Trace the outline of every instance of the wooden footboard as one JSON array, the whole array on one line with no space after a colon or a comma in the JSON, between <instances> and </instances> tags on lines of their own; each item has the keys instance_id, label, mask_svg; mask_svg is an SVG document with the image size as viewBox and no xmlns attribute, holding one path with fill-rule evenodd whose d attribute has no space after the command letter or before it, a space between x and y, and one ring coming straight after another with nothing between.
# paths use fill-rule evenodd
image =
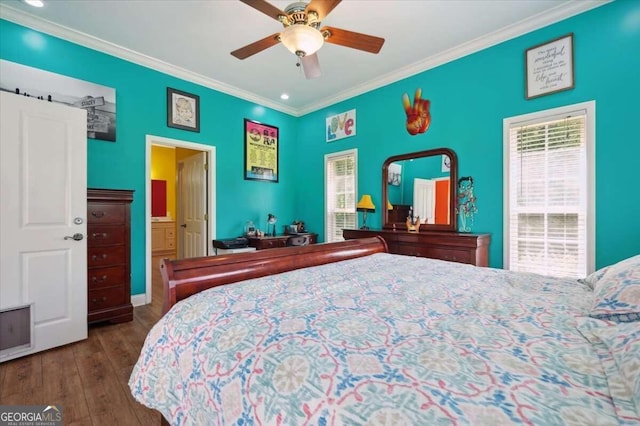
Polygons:
<instances>
[{"instance_id":1,"label":"wooden footboard","mask_svg":"<svg viewBox=\"0 0 640 426\"><path fill-rule=\"evenodd\" d=\"M161 267L164 289L163 313L165 313L177 302L203 290L222 285L298 269L326 264L388 251L386 242L380 236L369 238L357 239L340 242L262 250L254 252L176 260L163 259Z\"/></svg>"}]
</instances>

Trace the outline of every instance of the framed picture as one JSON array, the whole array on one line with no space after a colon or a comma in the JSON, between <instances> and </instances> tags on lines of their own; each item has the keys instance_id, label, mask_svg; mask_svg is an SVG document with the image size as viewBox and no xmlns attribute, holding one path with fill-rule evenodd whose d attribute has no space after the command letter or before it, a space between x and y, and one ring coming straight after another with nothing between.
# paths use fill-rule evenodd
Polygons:
<instances>
[{"instance_id":1,"label":"framed picture","mask_svg":"<svg viewBox=\"0 0 640 426\"><path fill-rule=\"evenodd\" d=\"M342 113L326 118L326 126L327 130L326 135L326 142L332 142L346 137L355 136L356 134L356 108Z\"/></svg>"},{"instance_id":2,"label":"framed picture","mask_svg":"<svg viewBox=\"0 0 640 426\"><path fill-rule=\"evenodd\" d=\"M397 163L391 163L388 167L388 184L394 186L400 186L401 182L402 172L402 166Z\"/></svg>"},{"instance_id":3,"label":"framed picture","mask_svg":"<svg viewBox=\"0 0 640 426\"><path fill-rule=\"evenodd\" d=\"M526 99L530 99L549 94L572 89L575 87L574 78L574 60L573 33L571 33L555 39L532 47L526 50L525 54L526 74Z\"/></svg>"},{"instance_id":4,"label":"framed picture","mask_svg":"<svg viewBox=\"0 0 640 426\"><path fill-rule=\"evenodd\" d=\"M167 126L196 132L200 132L200 123L199 96L167 87Z\"/></svg>"},{"instance_id":5,"label":"framed picture","mask_svg":"<svg viewBox=\"0 0 640 426\"><path fill-rule=\"evenodd\" d=\"M244 179L249 180L259 180L277 183L279 179L279 128L244 118L244 125L245 148L244 157Z\"/></svg>"}]
</instances>

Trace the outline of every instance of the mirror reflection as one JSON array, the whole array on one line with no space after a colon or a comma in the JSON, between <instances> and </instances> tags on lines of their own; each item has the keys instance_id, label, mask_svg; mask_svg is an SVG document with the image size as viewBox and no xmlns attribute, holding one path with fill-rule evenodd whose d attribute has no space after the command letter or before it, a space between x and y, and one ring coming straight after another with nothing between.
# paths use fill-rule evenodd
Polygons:
<instances>
[{"instance_id":1,"label":"mirror reflection","mask_svg":"<svg viewBox=\"0 0 640 426\"><path fill-rule=\"evenodd\" d=\"M421 229L444 230L456 230L455 209L455 191L457 171L457 160L454 152L447 148L436 149L391 157L385 161L383 168L383 198L388 209L383 215L383 224L385 228L405 229L407 216L415 220L419 219Z\"/></svg>"}]
</instances>

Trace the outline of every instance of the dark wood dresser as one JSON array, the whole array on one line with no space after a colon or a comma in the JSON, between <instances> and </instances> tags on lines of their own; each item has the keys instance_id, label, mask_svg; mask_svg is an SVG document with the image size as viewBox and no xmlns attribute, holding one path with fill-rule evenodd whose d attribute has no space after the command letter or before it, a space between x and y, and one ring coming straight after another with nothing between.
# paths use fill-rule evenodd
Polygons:
<instances>
[{"instance_id":1,"label":"dark wood dresser","mask_svg":"<svg viewBox=\"0 0 640 426\"><path fill-rule=\"evenodd\" d=\"M288 239L296 235L282 235L278 236L248 237L249 246L254 247L258 250L266 249L271 248L277 248L286 247ZM313 233L305 234L309 236L309 244L313 244L317 243L317 234Z\"/></svg>"},{"instance_id":2,"label":"dark wood dresser","mask_svg":"<svg viewBox=\"0 0 640 426\"><path fill-rule=\"evenodd\" d=\"M365 230L343 229L343 235L345 239L352 239L379 236L383 237L387 243L390 253L431 258L470 264L478 266L488 266L489 255L488 251L491 238L490 234L479 234L425 231L417 233L411 233L406 231L382 230Z\"/></svg>"},{"instance_id":3,"label":"dark wood dresser","mask_svg":"<svg viewBox=\"0 0 640 426\"><path fill-rule=\"evenodd\" d=\"M131 302L130 269L130 206L133 199L133 190L88 189L87 193L88 265L88 324L105 321L115 323L133 320L133 308Z\"/></svg>"}]
</instances>

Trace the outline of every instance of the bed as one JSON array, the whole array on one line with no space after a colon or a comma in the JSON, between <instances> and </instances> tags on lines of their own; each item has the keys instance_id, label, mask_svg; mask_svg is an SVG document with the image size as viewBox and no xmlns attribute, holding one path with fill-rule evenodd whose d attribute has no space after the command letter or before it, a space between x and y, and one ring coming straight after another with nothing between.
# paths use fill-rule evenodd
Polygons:
<instances>
[{"instance_id":1,"label":"bed","mask_svg":"<svg viewBox=\"0 0 640 426\"><path fill-rule=\"evenodd\" d=\"M335 425L486 425L519 424L544 425L640 425L640 255L578 280L560 279L429 259L389 254L383 240L372 238L163 263L167 314L151 329L128 383L135 400L160 412L168 423L183 425Z\"/></svg>"}]
</instances>

